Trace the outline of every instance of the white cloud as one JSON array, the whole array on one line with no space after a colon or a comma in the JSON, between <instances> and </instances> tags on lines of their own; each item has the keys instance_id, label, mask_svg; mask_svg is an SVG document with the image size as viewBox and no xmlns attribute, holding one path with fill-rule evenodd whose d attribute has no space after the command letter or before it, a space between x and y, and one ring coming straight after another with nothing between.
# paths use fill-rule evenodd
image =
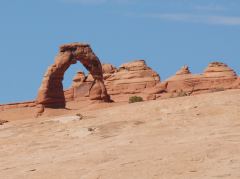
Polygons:
<instances>
[{"instance_id":1,"label":"white cloud","mask_svg":"<svg viewBox=\"0 0 240 179\"><path fill-rule=\"evenodd\" d=\"M184 13L160 13L156 14L148 14L140 15L140 17L154 18L162 20L175 21L183 22L200 23L216 25L240 25L240 16L227 16L209 15L199 15Z\"/></svg>"},{"instance_id":2,"label":"white cloud","mask_svg":"<svg viewBox=\"0 0 240 179\"><path fill-rule=\"evenodd\" d=\"M152 13L138 14L130 13L126 15L136 17L154 18L167 21L177 21L181 22L198 23L216 25L240 25L240 16L235 16L217 15L213 15L213 13L219 13L223 11L229 11L229 9L218 4L216 4L216 1L211 1L207 4L203 5L196 5L195 3L191 4L191 10L195 10L196 13ZM160 2L164 2L169 1L176 2L189 3L193 1L191 0L60 0L67 3L77 3L87 5L95 5L111 3L127 3L127 4L131 3L150 2L148 3Z\"/></svg>"}]
</instances>

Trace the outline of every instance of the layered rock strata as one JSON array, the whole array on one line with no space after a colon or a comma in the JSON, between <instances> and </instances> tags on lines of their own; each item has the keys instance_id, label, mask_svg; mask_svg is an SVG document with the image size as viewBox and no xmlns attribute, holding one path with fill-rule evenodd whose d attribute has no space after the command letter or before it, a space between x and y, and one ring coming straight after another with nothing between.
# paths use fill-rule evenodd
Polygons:
<instances>
[{"instance_id":1,"label":"layered rock strata","mask_svg":"<svg viewBox=\"0 0 240 179\"><path fill-rule=\"evenodd\" d=\"M1 111L9 109L19 108L26 107L35 107L36 105L35 101L27 101L25 102L13 103L5 104L1 104L0 107L0 111Z\"/></svg>"},{"instance_id":2,"label":"layered rock strata","mask_svg":"<svg viewBox=\"0 0 240 179\"><path fill-rule=\"evenodd\" d=\"M121 65L118 69L110 64L103 64L103 72L104 82L108 92L112 99L116 101L124 101L128 100L129 96L136 95L142 95L145 99L149 98L148 88L150 90L154 87L159 83L160 83L160 79L159 75L150 68L146 64L144 60L137 60L132 62ZM93 80L92 75L85 76L83 77L80 71L74 78L73 86L74 88L74 99L84 96L88 90L89 87ZM84 79L83 81L76 83L76 79L80 79L78 78Z\"/></svg>"},{"instance_id":3,"label":"layered rock strata","mask_svg":"<svg viewBox=\"0 0 240 179\"><path fill-rule=\"evenodd\" d=\"M189 95L201 93L220 91L228 89L233 89L240 88L240 81L235 72L229 67L225 64L220 62L216 62L210 63L206 69L205 69L203 74L192 74L188 66L183 66L176 74L165 81L161 82L158 74L145 64L147 63L143 60L137 60L132 62L124 64L117 68L110 64L105 64L102 66L104 74L103 73L104 81L105 85L109 94L114 101L127 101L131 95L132 96L137 95L142 97L146 100L153 100L159 98L165 98L181 95ZM80 71L75 77L73 81L73 99L79 99L82 97L87 96L86 94L94 78L90 74L86 76Z\"/></svg>"},{"instance_id":4,"label":"layered rock strata","mask_svg":"<svg viewBox=\"0 0 240 179\"><path fill-rule=\"evenodd\" d=\"M209 64L207 68L205 69L203 74L191 74L187 66L184 67L173 76L166 80L168 84L167 89L168 92L172 92L183 91L191 94L192 93L200 93L207 92L224 90L233 88L233 84L237 81L237 76L235 72L229 67L225 64L220 62L214 62Z\"/></svg>"},{"instance_id":5,"label":"layered rock strata","mask_svg":"<svg viewBox=\"0 0 240 179\"><path fill-rule=\"evenodd\" d=\"M71 44L60 47L60 52L55 61L55 64L49 67L44 77L38 96L37 101L33 101L0 105L0 110L22 107L34 107L38 104L42 104L46 107L65 107L66 102L91 99L110 100L109 94L115 102L128 101L130 96L140 96L144 98L144 100L152 100L180 96L197 94L201 93L221 91L229 89L240 89L240 79L237 75L234 70L229 67L225 64L220 62L214 62L209 64L202 74L192 74L188 66L184 66L173 76L163 82L160 81L159 75L148 66L144 60L138 60L128 63L126 63L117 68L110 64L103 64L103 66L91 50L89 45L79 44ZM64 73L70 65L75 63L80 60L90 72L90 73L86 75L82 72L77 73L73 80L72 87L64 91L63 90L62 81ZM90 67L92 63L94 67Z\"/></svg>"}]
</instances>

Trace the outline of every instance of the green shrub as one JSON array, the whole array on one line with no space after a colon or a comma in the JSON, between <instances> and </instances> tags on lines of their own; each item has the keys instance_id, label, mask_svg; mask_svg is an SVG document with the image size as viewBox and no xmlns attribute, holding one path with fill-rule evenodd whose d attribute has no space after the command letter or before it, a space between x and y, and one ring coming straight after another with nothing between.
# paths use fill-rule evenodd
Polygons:
<instances>
[{"instance_id":1,"label":"green shrub","mask_svg":"<svg viewBox=\"0 0 240 179\"><path fill-rule=\"evenodd\" d=\"M133 97L129 97L129 103L131 103L142 102L143 100L143 98L139 96L131 96Z\"/></svg>"}]
</instances>

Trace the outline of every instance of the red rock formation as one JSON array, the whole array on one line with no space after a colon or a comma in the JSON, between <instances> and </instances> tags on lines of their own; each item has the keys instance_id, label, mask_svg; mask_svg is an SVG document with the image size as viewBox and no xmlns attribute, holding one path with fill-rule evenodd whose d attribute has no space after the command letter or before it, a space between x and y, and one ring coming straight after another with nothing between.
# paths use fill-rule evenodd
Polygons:
<instances>
[{"instance_id":1,"label":"red rock formation","mask_svg":"<svg viewBox=\"0 0 240 179\"><path fill-rule=\"evenodd\" d=\"M127 101L130 96L137 95L141 96L146 99L155 99L152 93L148 93L148 90L152 91L152 88L156 86L160 81L159 75L146 65L145 60L137 60L132 62L121 65L119 69L116 68L110 64L104 64L103 66L104 78L104 82L106 86L109 95L111 95L111 98L116 101ZM74 99L80 98L84 96L88 92L89 86L93 80L92 75L88 75L86 78L85 76L83 82L76 84L76 82L73 83L74 89ZM81 78L78 73L74 79Z\"/></svg>"},{"instance_id":2,"label":"red rock formation","mask_svg":"<svg viewBox=\"0 0 240 179\"><path fill-rule=\"evenodd\" d=\"M90 90L90 98L94 100L99 100L110 101L110 98L108 94L104 85L102 67L100 62L97 56L93 52L91 48L88 44L72 43L74 44L69 44L61 46L59 53L56 58L54 64L50 66L45 74L36 100L38 104L41 104L46 107L55 108L65 108L66 100L64 95L62 82L65 71L69 68L70 65L77 63L79 60L89 72L90 72L94 79L89 90ZM66 92L65 95L71 94L71 92Z\"/></svg>"},{"instance_id":3,"label":"red rock formation","mask_svg":"<svg viewBox=\"0 0 240 179\"><path fill-rule=\"evenodd\" d=\"M104 74L105 83L107 88L110 95L126 94L130 94L141 93L147 88L153 87L158 83L160 82L160 78L159 75L146 65L145 61L143 60L138 60L133 62L132 62L121 65L119 69L115 72L110 75L108 74Z\"/></svg>"},{"instance_id":4,"label":"red rock formation","mask_svg":"<svg viewBox=\"0 0 240 179\"><path fill-rule=\"evenodd\" d=\"M188 66L187 65L183 66L177 73L176 71L176 75L184 75L191 74L191 73Z\"/></svg>"},{"instance_id":5,"label":"red rock formation","mask_svg":"<svg viewBox=\"0 0 240 179\"><path fill-rule=\"evenodd\" d=\"M73 79L73 82L72 87L75 88L73 87L78 87L84 82L85 82L86 77L84 73L84 72L79 71L78 73L77 71L77 73Z\"/></svg>"},{"instance_id":6,"label":"red rock formation","mask_svg":"<svg viewBox=\"0 0 240 179\"><path fill-rule=\"evenodd\" d=\"M159 75L146 65L145 60L138 60L124 64L117 68L110 64L106 64L102 65L103 76L105 85L109 94L114 101L128 101L129 97L135 95L143 97L146 100L154 100L158 98L166 98L181 95L188 95L209 92L240 88L240 80L234 71L224 63L216 62L210 63L206 69L205 69L203 74L192 74L190 71L188 66L183 66L176 74L165 81L161 83ZM74 78L72 88L66 90L64 94L67 101L76 100L85 100L89 95L89 90L94 80L93 76L90 74L86 76L83 72L78 72ZM97 99L101 92L99 86L96 86L96 88L92 90L95 94L90 94L90 99Z\"/></svg>"},{"instance_id":7,"label":"red rock formation","mask_svg":"<svg viewBox=\"0 0 240 179\"><path fill-rule=\"evenodd\" d=\"M237 75L236 74L233 70L234 69L232 69L225 64L220 62L212 62L214 63L210 63L206 69L205 68L204 75L205 77L214 78L221 78L219 77L226 79L232 79L232 78L236 79Z\"/></svg>"},{"instance_id":8,"label":"red rock formation","mask_svg":"<svg viewBox=\"0 0 240 179\"><path fill-rule=\"evenodd\" d=\"M227 89L231 89L233 85L237 79L237 76L235 72L229 67L226 64L218 62L213 62L208 65L203 74L198 75L194 75L190 73L190 72L186 66L182 68L179 72L176 73L176 75L166 80L168 82L168 86L167 89L168 93L172 93L180 91L183 91L189 94L190 93L200 93L212 91L218 91Z\"/></svg>"},{"instance_id":9,"label":"red rock formation","mask_svg":"<svg viewBox=\"0 0 240 179\"><path fill-rule=\"evenodd\" d=\"M145 60L138 60L124 64L117 68L110 64L101 65L99 61L92 51L89 45L81 44L72 44L61 46L59 55L56 57L55 64L49 67L45 75L38 95L37 102L33 101L27 102L0 105L0 110L22 107L35 107L37 103L49 107L64 107L66 102L76 100L76 101L89 99L110 101L109 93L112 99L117 102L122 101L128 101L130 96L140 96L147 100L154 100L160 98L167 98L182 95L188 95L209 92L220 91L228 89L240 89L240 79L233 70L224 63L216 62L210 63L203 74L191 74L188 66L184 66L173 76L163 82L160 82L160 78L158 74L146 65ZM82 72L78 72L74 78L73 81L72 87L63 92L62 81L64 73L70 65L75 63L79 60L90 72L90 74L86 75Z\"/></svg>"},{"instance_id":10,"label":"red rock formation","mask_svg":"<svg viewBox=\"0 0 240 179\"><path fill-rule=\"evenodd\" d=\"M233 89L240 89L240 77L238 77L238 79L233 83L232 88Z\"/></svg>"},{"instance_id":11,"label":"red rock formation","mask_svg":"<svg viewBox=\"0 0 240 179\"><path fill-rule=\"evenodd\" d=\"M188 66L183 66L175 75L166 80L167 84L168 82L167 88L167 92L169 93L176 92L180 90L183 90L188 92L192 91L195 86L194 86L198 81L198 77L195 75L191 74L191 73Z\"/></svg>"},{"instance_id":12,"label":"red rock formation","mask_svg":"<svg viewBox=\"0 0 240 179\"><path fill-rule=\"evenodd\" d=\"M183 95L188 95L200 93L219 91L227 89L231 89L240 88L240 81L237 77L236 73L229 67L225 63L216 62L210 63L205 70L203 74L191 74L188 66L183 66L176 74L165 81L160 83L160 79L159 75L146 65L145 60L138 60L132 62L121 65L118 69L110 64L103 65L104 79L107 90L111 97L115 101L128 101L129 97L135 95L143 97L146 100L154 100L158 98L166 98L174 96ZM74 78L74 99L78 99L85 96L93 79L91 75L85 76L80 73ZM80 79L78 83L76 83L76 79Z\"/></svg>"},{"instance_id":13,"label":"red rock formation","mask_svg":"<svg viewBox=\"0 0 240 179\"><path fill-rule=\"evenodd\" d=\"M113 65L109 64L103 64L102 66L104 75L106 76L106 74L111 74L115 72L116 72L117 68L116 69Z\"/></svg>"}]
</instances>

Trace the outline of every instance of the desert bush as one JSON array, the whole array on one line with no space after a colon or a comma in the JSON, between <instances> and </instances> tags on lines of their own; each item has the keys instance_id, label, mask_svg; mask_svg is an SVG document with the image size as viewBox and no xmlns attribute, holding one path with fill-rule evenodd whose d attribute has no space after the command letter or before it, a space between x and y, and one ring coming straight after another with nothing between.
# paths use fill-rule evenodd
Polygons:
<instances>
[{"instance_id":1,"label":"desert bush","mask_svg":"<svg viewBox=\"0 0 240 179\"><path fill-rule=\"evenodd\" d=\"M131 103L142 102L143 100L143 98L139 96L131 96L133 97L129 97L129 103Z\"/></svg>"}]
</instances>

